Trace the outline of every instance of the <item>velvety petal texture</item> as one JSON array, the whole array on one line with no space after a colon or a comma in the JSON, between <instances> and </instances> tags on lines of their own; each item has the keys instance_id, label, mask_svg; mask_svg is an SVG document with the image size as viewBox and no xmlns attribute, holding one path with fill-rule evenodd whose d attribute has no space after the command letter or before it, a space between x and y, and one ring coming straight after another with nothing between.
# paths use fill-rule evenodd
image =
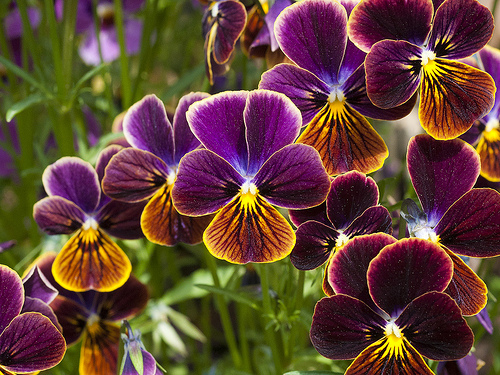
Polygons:
<instances>
[{"instance_id":1,"label":"velvety petal texture","mask_svg":"<svg viewBox=\"0 0 500 375\"><path fill-rule=\"evenodd\" d=\"M25 295L33 298L37 298L47 304L50 304L58 294L58 291L50 283L37 266L30 269L23 279L23 284Z\"/></svg>"},{"instance_id":2,"label":"velvety petal texture","mask_svg":"<svg viewBox=\"0 0 500 375\"><path fill-rule=\"evenodd\" d=\"M81 227L85 221L85 213L74 203L64 198L56 196L47 197L35 203L33 210L33 216L39 227L45 232L49 234L71 234Z\"/></svg>"},{"instance_id":3,"label":"velvety petal texture","mask_svg":"<svg viewBox=\"0 0 500 375\"><path fill-rule=\"evenodd\" d=\"M21 311L24 302L25 294L21 279L15 271L4 265L0 265L0 301L3 301L0 305L0 334Z\"/></svg>"}]
</instances>

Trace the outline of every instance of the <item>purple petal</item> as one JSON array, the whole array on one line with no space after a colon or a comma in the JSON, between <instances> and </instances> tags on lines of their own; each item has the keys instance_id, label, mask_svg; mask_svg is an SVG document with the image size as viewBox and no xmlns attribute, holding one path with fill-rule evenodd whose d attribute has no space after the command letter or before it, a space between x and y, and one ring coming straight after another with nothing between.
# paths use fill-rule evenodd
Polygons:
<instances>
[{"instance_id":1,"label":"purple petal","mask_svg":"<svg viewBox=\"0 0 500 375\"><path fill-rule=\"evenodd\" d=\"M367 92L370 99L376 106L387 109L399 106L408 101L415 93L420 83L421 58L420 60L422 48L404 41L383 40L375 44L365 59L366 79Z\"/></svg>"},{"instance_id":2,"label":"purple petal","mask_svg":"<svg viewBox=\"0 0 500 375\"><path fill-rule=\"evenodd\" d=\"M66 348L65 340L61 334L48 318L38 313L25 313L16 317L0 336L0 362L3 368L11 372L32 372L44 370L53 367L61 361L64 355Z\"/></svg>"},{"instance_id":3,"label":"purple petal","mask_svg":"<svg viewBox=\"0 0 500 375\"><path fill-rule=\"evenodd\" d=\"M84 38L79 47L78 51L81 58L87 65L98 66L102 61L99 52L99 43L101 44L102 60L105 62L110 62L116 60L120 55L120 51L119 44L117 40L116 30L114 27L110 28L102 29L99 35L99 40L95 33L95 29L92 24L92 27L88 27L85 31Z\"/></svg>"},{"instance_id":4,"label":"purple petal","mask_svg":"<svg viewBox=\"0 0 500 375\"><path fill-rule=\"evenodd\" d=\"M290 260L295 267L300 270L309 270L317 268L326 262L330 257L332 252L335 248L339 232L333 228L316 221L308 221L298 226L296 233L296 243L290 255Z\"/></svg>"},{"instance_id":5,"label":"purple petal","mask_svg":"<svg viewBox=\"0 0 500 375\"><path fill-rule=\"evenodd\" d=\"M23 279L23 286L25 291L25 295L30 297L39 299L47 304L50 304L58 294L58 290L54 288L36 265L31 268Z\"/></svg>"},{"instance_id":6,"label":"purple petal","mask_svg":"<svg viewBox=\"0 0 500 375\"><path fill-rule=\"evenodd\" d=\"M24 302L25 294L21 279L15 271L4 265L0 265L0 286L1 284L0 293L0 334L21 311Z\"/></svg>"},{"instance_id":7,"label":"purple petal","mask_svg":"<svg viewBox=\"0 0 500 375\"><path fill-rule=\"evenodd\" d=\"M429 292L417 298L410 303L395 322L398 327L403 327L402 332L405 337L421 355L433 360L452 360L461 358L468 354L472 346L474 339L473 334L462 315L460 310L454 301L447 294L436 292Z\"/></svg>"},{"instance_id":8,"label":"purple petal","mask_svg":"<svg viewBox=\"0 0 500 375\"><path fill-rule=\"evenodd\" d=\"M427 214L428 223L431 227L435 226L448 208L464 194L472 188L479 174L480 168L479 156L471 146L461 140L439 141L427 135L419 135L409 140L407 158L408 169L413 185L421 203L423 211Z\"/></svg>"},{"instance_id":9,"label":"purple petal","mask_svg":"<svg viewBox=\"0 0 500 375\"><path fill-rule=\"evenodd\" d=\"M215 212L230 202L238 193L245 180L229 163L211 151L207 150L195 150L186 155L180 162L176 181L172 191L172 197L175 207L181 214L195 216L199 216Z\"/></svg>"},{"instance_id":10,"label":"purple petal","mask_svg":"<svg viewBox=\"0 0 500 375\"><path fill-rule=\"evenodd\" d=\"M3 28L5 32L5 36L9 39L20 38L23 34L23 28L21 16L19 9L16 6L13 10L8 13L3 20ZM40 23L41 19L41 13L39 9L35 7L27 7L27 14L30 25L33 30L37 29Z\"/></svg>"},{"instance_id":11,"label":"purple petal","mask_svg":"<svg viewBox=\"0 0 500 375\"><path fill-rule=\"evenodd\" d=\"M417 238L401 240L394 244L386 247L380 253L370 264L367 275L370 294L377 305L392 317L398 316L401 311L415 298L430 291L443 292L452 278L453 270L453 263L447 254L436 244L430 241Z\"/></svg>"},{"instance_id":12,"label":"purple petal","mask_svg":"<svg viewBox=\"0 0 500 375\"><path fill-rule=\"evenodd\" d=\"M431 23L433 15L433 6L431 0L415 0L402 2L395 0L363 0L359 4L352 12L349 19L348 28L348 34L351 40L361 49L368 52L373 45L378 42L385 39L398 40L404 40L417 45L423 45L431 28Z\"/></svg>"},{"instance_id":13,"label":"purple petal","mask_svg":"<svg viewBox=\"0 0 500 375\"><path fill-rule=\"evenodd\" d=\"M301 114L297 107L284 95L272 91L264 90L256 90L250 92L247 99L247 103L244 112L244 118L246 130L246 136L248 147L248 167L246 174L250 176L255 175L261 167L274 153L293 142L299 134L302 123L301 118Z\"/></svg>"},{"instance_id":14,"label":"purple petal","mask_svg":"<svg viewBox=\"0 0 500 375\"><path fill-rule=\"evenodd\" d=\"M379 205L377 206L370 207L354 220L343 232L350 237L355 236L362 235L380 232L392 234L392 219L390 213L385 207Z\"/></svg>"},{"instance_id":15,"label":"purple petal","mask_svg":"<svg viewBox=\"0 0 500 375\"><path fill-rule=\"evenodd\" d=\"M124 23L125 43L126 51L127 55L134 55L140 52L142 37L143 24L142 20L137 19L133 18L125 18Z\"/></svg>"},{"instance_id":16,"label":"purple petal","mask_svg":"<svg viewBox=\"0 0 500 375\"><path fill-rule=\"evenodd\" d=\"M126 148L113 157L106 169L106 173L102 183L103 191L111 198L129 202L135 202L149 198L162 186L167 182L169 176L170 170L166 164L159 158L149 152L130 148Z\"/></svg>"},{"instance_id":17,"label":"purple petal","mask_svg":"<svg viewBox=\"0 0 500 375\"><path fill-rule=\"evenodd\" d=\"M480 257L488 257L500 255L500 194L494 190L490 189L473 189L464 195L448 209L433 231L439 236L440 243L456 254L467 256Z\"/></svg>"},{"instance_id":18,"label":"purple petal","mask_svg":"<svg viewBox=\"0 0 500 375\"><path fill-rule=\"evenodd\" d=\"M146 151L148 151L157 156L170 166L174 166L174 146L173 129L171 124L167 117L164 105L155 95L147 95L140 101L134 104L126 113L123 124L124 134L128 142L134 147Z\"/></svg>"},{"instance_id":19,"label":"purple petal","mask_svg":"<svg viewBox=\"0 0 500 375\"><path fill-rule=\"evenodd\" d=\"M499 50L488 45L486 45L478 54L480 58L483 65L485 71L490 74L494 81L497 88L500 88L500 52ZM486 121L492 119L498 119L500 116L500 93L495 96L495 102L493 107L489 113L485 117Z\"/></svg>"},{"instance_id":20,"label":"purple petal","mask_svg":"<svg viewBox=\"0 0 500 375\"><path fill-rule=\"evenodd\" d=\"M246 172L248 164L248 150L245 135L245 127L243 114L249 92L226 92L209 97L190 106L186 116L191 129L194 134L207 149L214 152L224 159L239 172L244 175Z\"/></svg>"},{"instance_id":21,"label":"purple petal","mask_svg":"<svg viewBox=\"0 0 500 375\"><path fill-rule=\"evenodd\" d=\"M477 369L478 365L478 361L473 353L467 353L469 354L459 360L453 361L439 362L436 371L436 375L478 375L478 371Z\"/></svg>"},{"instance_id":22,"label":"purple petal","mask_svg":"<svg viewBox=\"0 0 500 375\"><path fill-rule=\"evenodd\" d=\"M143 210L147 202L143 201L135 203L122 202L114 200L104 206L98 213L95 218L101 228L111 235L118 238L125 239L136 239L144 237L144 235L141 229L140 220Z\"/></svg>"},{"instance_id":23,"label":"purple petal","mask_svg":"<svg viewBox=\"0 0 500 375\"><path fill-rule=\"evenodd\" d=\"M210 96L209 94L201 92L193 92L184 96L180 99L174 115L173 124L174 133L175 153L174 160L176 165L184 155L200 146L200 142L194 135L191 130L187 121L186 114L191 104Z\"/></svg>"},{"instance_id":24,"label":"purple petal","mask_svg":"<svg viewBox=\"0 0 500 375\"><path fill-rule=\"evenodd\" d=\"M81 227L85 220L85 214L76 204L58 196L54 196L50 197L47 197L36 203L33 210L33 216L39 227L45 232L49 234L70 234Z\"/></svg>"},{"instance_id":25,"label":"purple petal","mask_svg":"<svg viewBox=\"0 0 500 375\"><path fill-rule=\"evenodd\" d=\"M268 31L270 42L271 51L276 51L279 47L279 45L274 32L274 25L279 14L287 7L293 4L293 0L275 0L275 1L270 8L268 13L264 16L265 22L265 27Z\"/></svg>"},{"instance_id":26,"label":"purple petal","mask_svg":"<svg viewBox=\"0 0 500 375\"><path fill-rule=\"evenodd\" d=\"M428 45L428 48L435 52L438 57L445 57L451 59L461 59L470 56L484 47L491 37L493 32L494 24L492 15L488 8L482 5L477 0L445 0L437 10L433 22L432 31Z\"/></svg>"},{"instance_id":27,"label":"purple petal","mask_svg":"<svg viewBox=\"0 0 500 375\"><path fill-rule=\"evenodd\" d=\"M357 171L352 171L345 174L337 176L332 182L329 194L326 201L327 207L327 214L334 227L340 230L344 230L358 217L367 209L378 204L379 194L377 185L373 179Z\"/></svg>"},{"instance_id":28,"label":"purple petal","mask_svg":"<svg viewBox=\"0 0 500 375\"><path fill-rule=\"evenodd\" d=\"M347 41L346 27L347 23L347 13L344 7L339 3L314 0L295 4L285 9L276 20L275 27L276 37L282 50L294 63L312 73L329 84L337 84L339 69L343 59Z\"/></svg>"},{"instance_id":29,"label":"purple petal","mask_svg":"<svg viewBox=\"0 0 500 375\"><path fill-rule=\"evenodd\" d=\"M57 329L62 333L62 328L58 321L58 320L53 310L49 306L48 304L44 302L37 298L33 298L26 296L24 304L21 313L31 312L35 312L39 313L48 318Z\"/></svg>"},{"instance_id":30,"label":"purple petal","mask_svg":"<svg viewBox=\"0 0 500 375\"><path fill-rule=\"evenodd\" d=\"M147 0L122 0L123 5L123 10L128 13L135 13L139 11L145 2Z\"/></svg>"},{"instance_id":31,"label":"purple petal","mask_svg":"<svg viewBox=\"0 0 500 375\"><path fill-rule=\"evenodd\" d=\"M476 317L481 324L489 334L493 334L493 324L491 320L487 310L485 306L476 316Z\"/></svg>"},{"instance_id":32,"label":"purple petal","mask_svg":"<svg viewBox=\"0 0 500 375\"><path fill-rule=\"evenodd\" d=\"M330 89L328 85L306 70L291 64L279 64L264 73L259 84L259 89L266 89L276 91L287 95L300 110L302 114L303 126L310 122L319 111L327 102Z\"/></svg>"},{"instance_id":33,"label":"purple petal","mask_svg":"<svg viewBox=\"0 0 500 375\"><path fill-rule=\"evenodd\" d=\"M349 359L354 358L362 352L368 346L383 337L383 330L385 326L385 320L377 314L365 304L361 301L352 297L345 295L336 295L331 297L322 299L316 304L310 334L311 341L316 350L322 355L331 359Z\"/></svg>"},{"instance_id":34,"label":"purple petal","mask_svg":"<svg viewBox=\"0 0 500 375\"><path fill-rule=\"evenodd\" d=\"M259 194L266 198L269 202L275 205L286 208L300 209L307 208L318 205L324 201L328 193L330 185L330 180L325 171L318 153L315 149L309 146L300 144L293 144L283 148L270 157L268 161L264 164L252 181L259 190Z\"/></svg>"},{"instance_id":35,"label":"purple petal","mask_svg":"<svg viewBox=\"0 0 500 375\"><path fill-rule=\"evenodd\" d=\"M328 218L326 214L326 202L324 202L317 206L311 208L300 210L289 210L289 217L292 223L297 227L306 222L312 220L317 221L326 225L331 226L332 225Z\"/></svg>"},{"instance_id":36,"label":"purple petal","mask_svg":"<svg viewBox=\"0 0 500 375\"><path fill-rule=\"evenodd\" d=\"M367 273L370 263L379 253L385 246L395 243L396 239L389 235L382 233L378 233L365 236L356 237L348 241L343 248L336 253L329 264L327 272L328 281L333 290L337 294L345 294L360 300L364 302L377 312L378 308L373 302L369 292L367 281Z\"/></svg>"},{"instance_id":37,"label":"purple petal","mask_svg":"<svg viewBox=\"0 0 500 375\"><path fill-rule=\"evenodd\" d=\"M156 361L152 355L148 352L143 349L139 349L142 353L143 364L143 374L150 375L160 375L163 373L158 370L156 365ZM124 358L125 363L121 375L139 375L139 372L135 368L129 355Z\"/></svg>"},{"instance_id":38,"label":"purple petal","mask_svg":"<svg viewBox=\"0 0 500 375\"><path fill-rule=\"evenodd\" d=\"M45 190L49 196L58 196L66 199L74 203L78 206L86 213L91 213L98 207L101 192L100 185L97 174L93 167L88 163L76 157L63 157L46 168L43 174L42 179Z\"/></svg>"},{"instance_id":39,"label":"purple petal","mask_svg":"<svg viewBox=\"0 0 500 375\"><path fill-rule=\"evenodd\" d=\"M62 326L64 339L65 339L68 346L79 340L85 328L91 312L86 309L85 307L70 299L59 295L50 305L56 315L61 326ZM73 293L74 297L81 298L81 294Z\"/></svg>"},{"instance_id":40,"label":"purple petal","mask_svg":"<svg viewBox=\"0 0 500 375\"><path fill-rule=\"evenodd\" d=\"M100 152L97 159L95 169L99 180L101 184L105 174L105 170L110 161L110 159L120 151L124 148L119 145L110 145ZM110 201L110 198L104 194L101 188L101 194L99 204L96 210L98 210L104 206L104 205Z\"/></svg>"}]
</instances>

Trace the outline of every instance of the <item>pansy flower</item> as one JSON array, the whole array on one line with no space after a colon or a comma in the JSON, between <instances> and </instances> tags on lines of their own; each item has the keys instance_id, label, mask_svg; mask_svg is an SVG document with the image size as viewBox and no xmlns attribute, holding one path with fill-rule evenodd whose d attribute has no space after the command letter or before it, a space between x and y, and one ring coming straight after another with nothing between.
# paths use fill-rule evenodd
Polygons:
<instances>
[{"instance_id":1,"label":"pansy flower","mask_svg":"<svg viewBox=\"0 0 500 375\"><path fill-rule=\"evenodd\" d=\"M495 85L491 77L486 73L458 61L479 51L491 37L494 26L491 12L476 0L446 0L435 4L430 0L393 1L389 0L361 0L350 16L348 27L348 33L352 41L361 49L368 53L365 62L368 98L376 105L382 108L389 108L403 104L413 97L418 88L420 93L419 116L422 127L435 139L452 139L467 131L475 121L488 113L494 103Z\"/></svg>"},{"instance_id":2,"label":"pansy flower","mask_svg":"<svg viewBox=\"0 0 500 375\"><path fill-rule=\"evenodd\" d=\"M346 245L333 260L328 279L336 294L321 300L316 305L310 332L311 343L321 355L333 359L355 359L346 371L346 375L381 374L433 374L422 357L438 361L459 359L467 355L473 345L473 334L462 315L460 309L450 296L444 293L453 273L451 259L435 243L415 238L398 241L388 235L379 233L355 238Z\"/></svg>"},{"instance_id":3,"label":"pansy flower","mask_svg":"<svg viewBox=\"0 0 500 375\"><path fill-rule=\"evenodd\" d=\"M245 28L247 16L246 10L243 4L236 0L218 0L212 2L206 10L203 16L202 25L203 38L205 39L205 61L206 73L211 84L214 84L214 76L220 76L226 73L229 68L229 62L236 43Z\"/></svg>"},{"instance_id":4,"label":"pansy flower","mask_svg":"<svg viewBox=\"0 0 500 375\"><path fill-rule=\"evenodd\" d=\"M124 342L124 354L121 365L119 375L161 375L163 373L158 367L155 359L145 348L141 340L141 335L140 331L133 332L127 320L123 321L127 328L127 334L122 334L122 339Z\"/></svg>"},{"instance_id":5,"label":"pansy flower","mask_svg":"<svg viewBox=\"0 0 500 375\"><path fill-rule=\"evenodd\" d=\"M374 180L357 171L353 171L338 176L333 179L326 202L314 208L303 210L290 210L290 217L293 223L298 225L296 233L296 243L290 255L290 260L295 267L301 270L311 270L327 262L325 276L327 275L330 262L335 253L339 251L348 241L356 236L378 232L392 233L392 222L390 214L386 208L378 204L379 196L378 188ZM331 295L332 291L325 277L323 287L327 295Z\"/></svg>"},{"instance_id":6,"label":"pansy flower","mask_svg":"<svg viewBox=\"0 0 500 375\"><path fill-rule=\"evenodd\" d=\"M408 114L414 105L414 101L409 101L401 107L388 110L383 110L373 105L366 95L364 62L365 54L351 43L347 36L347 18L356 2L348 0L342 2L319 0L306 0L292 5L284 10L278 17L275 24L275 34L280 47L288 58L295 64L279 64L263 74L259 88L272 90L286 94L302 112L303 125L307 126L296 142L313 146L320 154L328 174L335 175L355 169L366 174L379 169L389 154L384 142L364 116L380 119L395 120Z\"/></svg>"},{"instance_id":7,"label":"pansy flower","mask_svg":"<svg viewBox=\"0 0 500 375\"><path fill-rule=\"evenodd\" d=\"M131 271L131 265L127 256L107 234L124 239L135 239L143 236L140 226L139 218L144 206L142 202L131 204L112 200L101 192L100 184L104 174L104 169L111 157L120 150L121 146L108 146L99 156L95 169L88 163L76 157L64 157L47 167L42 176L43 184L48 196L35 204L33 216L40 228L50 235L75 233L65 244L55 260L53 268L54 276L58 283L67 289L77 291L93 289L101 291L109 291L118 288L128 279Z\"/></svg>"},{"instance_id":8,"label":"pansy flower","mask_svg":"<svg viewBox=\"0 0 500 375\"><path fill-rule=\"evenodd\" d=\"M141 227L147 239L154 243L171 246L179 242L193 244L201 242L203 232L211 220L211 216L196 218L180 215L172 204L171 192L175 182L178 163L185 154L199 147L200 143L191 131L186 119L186 112L191 104L210 95L203 93L191 93L181 98L173 120L173 125L169 120L163 103L155 95L148 95L131 107L127 112L123 121L123 129L126 140L133 147L124 149L115 155L107 166L102 184L104 192L113 199L129 202L148 202L141 216Z\"/></svg>"},{"instance_id":9,"label":"pansy flower","mask_svg":"<svg viewBox=\"0 0 500 375\"><path fill-rule=\"evenodd\" d=\"M0 374L26 373L42 371L53 367L61 361L66 351L66 343L59 330L48 317L39 312L39 306L34 311L29 308L37 301L33 296L31 301L25 299L25 289L22 281L18 274L7 266L0 265Z\"/></svg>"},{"instance_id":10,"label":"pansy flower","mask_svg":"<svg viewBox=\"0 0 500 375\"><path fill-rule=\"evenodd\" d=\"M59 285L52 275L51 269L56 254L47 253L37 260L36 264L47 279L60 293L50 304L56 315L63 329L63 334L68 345L72 345L83 339L80 353L79 374L84 375L116 374L118 361L118 354L120 342L120 324L123 319L132 318L144 309L149 299L149 293L147 287L131 274L128 280L121 287L111 292L99 292L95 291L79 292L69 291Z\"/></svg>"},{"instance_id":11,"label":"pansy flower","mask_svg":"<svg viewBox=\"0 0 500 375\"><path fill-rule=\"evenodd\" d=\"M320 204L325 200L330 183L317 152L310 145L292 144L299 133L301 122L300 112L285 95L265 90L256 90L249 92L227 92L215 95L193 104L187 112L187 118L192 131L205 148L193 151L185 155L180 163L176 182L172 191L173 202L178 211L183 214L197 216L218 212L204 233L203 239L208 249L214 256L234 263L271 262L284 258L289 254L295 243L295 235L289 223L272 205L285 208L304 209Z\"/></svg>"},{"instance_id":12,"label":"pansy flower","mask_svg":"<svg viewBox=\"0 0 500 375\"><path fill-rule=\"evenodd\" d=\"M422 238L439 244L453 261L453 277L446 291L456 300L464 315L475 315L485 306L487 290L485 284L466 264L460 256L481 258L500 255L500 193L488 188L472 188L479 174L480 166L479 156L470 145L459 139L444 141L435 140L427 135L418 135L411 139L408 146L407 159L408 169L412 183L420 202L422 210L411 200L407 205L407 212L402 215L407 222L411 236Z\"/></svg>"}]
</instances>

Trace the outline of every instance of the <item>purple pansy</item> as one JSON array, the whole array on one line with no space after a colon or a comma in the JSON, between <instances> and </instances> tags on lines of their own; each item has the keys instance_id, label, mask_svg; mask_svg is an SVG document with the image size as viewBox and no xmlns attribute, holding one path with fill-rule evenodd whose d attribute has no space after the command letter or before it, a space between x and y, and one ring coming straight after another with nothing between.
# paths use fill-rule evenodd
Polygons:
<instances>
[{"instance_id":1,"label":"purple pansy","mask_svg":"<svg viewBox=\"0 0 500 375\"><path fill-rule=\"evenodd\" d=\"M128 322L125 319L124 323L127 328L127 334L122 334L122 339L124 342L124 354L119 375L159 375L164 374L157 365L156 361L152 355L146 350L140 339L141 335L140 331L133 332Z\"/></svg>"},{"instance_id":2,"label":"purple pansy","mask_svg":"<svg viewBox=\"0 0 500 375\"><path fill-rule=\"evenodd\" d=\"M437 367L436 372L437 375L478 375L478 360L473 353L469 353L469 354L459 360L453 361L440 362Z\"/></svg>"},{"instance_id":3,"label":"purple pansy","mask_svg":"<svg viewBox=\"0 0 500 375\"><path fill-rule=\"evenodd\" d=\"M181 98L172 122L168 118L164 105L155 95L148 95L129 109L123 121L123 130L127 141L133 147L122 150L112 158L106 170L102 185L105 193L112 198L128 202L148 202L141 216L141 227L147 239L155 243L171 246L179 242L193 244L201 242L203 232L211 220L211 216L196 218L180 215L172 204L171 192L174 185L179 161L184 155L200 146L198 139L192 134L186 119L186 112L191 104L210 95L203 93L191 93Z\"/></svg>"},{"instance_id":4,"label":"purple pansy","mask_svg":"<svg viewBox=\"0 0 500 375\"><path fill-rule=\"evenodd\" d=\"M494 25L491 12L476 0L445 0L435 6L431 0L413 0L405 1L383 0L361 0L350 16L348 27L348 33L352 41L360 48L368 53L365 62L368 96L374 104L382 108L390 108L403 104L413 97L420 86L419 116L422 127L432 136L437 139L452 139L467 131L475 121L488 113L494 103L495 83L488 74L458 61L472 55L486 45L492 34Z\"/></svg>"},{"instance_id":5,"label":"purple pansy","mask_svg":"<svg viewBox=\"0 0 500 375\"><path fill-rule=\"evenodd\" d=\"M204 233L203 238L208 250L215 256L235 263L270 262L284 258L289 254L295 242L295 235L289 223L272 205L292 209L304 209L320 204L325 200L330 183L317 152L310 145L292 144L298 135L301 125L300 112L285 95L265 90L257 90L249 92L225 92L192 104L186 116L192 131L206 149L193 150L182 158L172 193L174 205L181 214L197 216L218 212Z\"/></svg>"},{"instance_id":6,"label":"purple pansy","mask_svg":"<svg viewBox=\"0 0 500 375\"><path fill-rule=\"evenodd\" d=\"M54 315L48 306L36 297L41 295L33 292L32 297L25 297L25 289L19 275L7 266L0 265L0 373L4 374L37 372L51 368L58 364L62 359L66 350L66 343L60 331L50 318ZM44 312L50 313L48 317Z\"/></svg>"},{"instance_id":7,"label":"purple pansy","mask_svg":"<svg viewBox=\"0 0 500 375\"><path fill-rule=\"evenodd\" d=\"M104 174L104 169L111 157L120 150L121 146L109 146L99 155L95 170L89 163L75 157L64 157L47 167L42 177L45 190L49 196L34 204L34 219L42 230L50 235L75 233L64 246L54 262L54 276L58 283L69 290L82 291L92 289L103 291L115 290L126 281L131 271L131 264L124 252L114 243L108 235L126 239L135 239L143 236L140 226L139 218L145 203L129 203L114 201L102 193L100 184Z\"/></svg>"},{"instance_id":8,"label":"purple pansy","mask_svg":"<svg viewBox=\"0 0 500 375\"><path fill-rule=\"evenodd\" d=\"M444 291L452 276L452 261L436 244L416 238L397 241L389 235L379 233L355 238L346 245L333 260L329 275L329 281L336 295L322 299L316 305L310 335L313 345L320 354L331 359L355 359L346 371L346 375L381 374L433 374L421 356L434 360L455 360L466 356L473 344L473 335L456 303Z\"/></svg>"},{"instance_id":9,"label":"purple pansy","mask_svg":"<svg viewBox=\"0 0 500 375\"><path fill-rule=\"evenodd\" d=\"M258 88L274 90L286 94L302 112L303 125L308 125L296 142L313 146L320 154L328 174L335 175L355 169L366 174L379 169L389 154L384 142L364 116L380 119L395 120L408 114L413 107L414 101L410 101L398 108L384 110L372 105L366 94L364 60L366 54L356 47L347 37L347 23L348 15L356 4L354 0L346 0L341 2L320 0L307 0L288 6L278 17L275 24L275 35L280 47L288 58L295 64L280 64L263 74Z\"/></svg>"},{"instance_id":10,"label":"purple pansy","mask_svg":"<svg viewBox=\"0 0 500 375\"><path fill-rule=\"evenodd\" d=\"M447 291L456 301L465 315L475 315L485 306L487 290L485 285L460 257L492 257L500 254L500 194L494 190L486 188L477 189L473 187L479 174L480 165L479 156L470 145L459 139L444 141L435 140L427 135L418 135L409 141L407 156L408 168L412 183L421 204L422 210L412 201L407 201L407 212L402 215L407 222L411 236L422 238L438 243L453 260L454 270L453 278Z\"/></svg>"},{"instance_id":11,"label":"purple pansy","mask_svg":"<svg viewBox=\"0 0 500 375\"><path fill-rule=\"evenodd\" d=\"M80 56L85 63L89 65L98 65L102 62L99 52L99 44L101 50L103 62L109 62L115 60L120 56L120 50L115 23L115 14L114 5L112 0L98 0L96 12L98 17L99 27L99 36L96 35L96 29L94 24L93 11L93 0L79 0L76 27L76 31L83 34L83 40L79 47L79 52ZM124 35L126 51L128 55L139 53L142 34L143 22L133 16L142 6L145 0L123 0L122 4L124 15ZM57 17L62 19L64 0L56 0L55 7Z\"/></svg>"},{"instance_id":12,"label":"purple pansy","mask_svg":"<svg viewBox=\"0 0 500 375\"><path fill-rule=\"evenodd\" d=\"M390 214L386 208L378 204L379 196L378 188L374 180L357 171L352 171L345 174L337 176L333 180L325 203L311 209L301 210L290 210L290 217L293 223L298 225L296 233L296 243L290 255L290 260L295 267L302 270L311 270L327 262L325 276L328 274L329 265L332 258L348 241L356 236L378 232L392 233L392 222ZM323 289L327 295L332 295L332 290L324 278Z\"/></svg>"}]
</instances>

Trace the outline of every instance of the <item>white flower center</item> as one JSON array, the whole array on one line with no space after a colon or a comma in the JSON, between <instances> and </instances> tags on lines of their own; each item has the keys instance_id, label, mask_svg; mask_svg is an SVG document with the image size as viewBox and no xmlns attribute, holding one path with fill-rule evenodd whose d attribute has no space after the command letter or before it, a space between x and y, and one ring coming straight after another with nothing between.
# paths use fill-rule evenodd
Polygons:
<instances>
[{"instance_id":1,"label":"white flower center","mask_svg":"<svg viewBox=\"0 0 500 375\"><path fill-rule=\"evenodd\" d=\"M345 99L345 97L340 87L337 86L333 88L328 97L328 99L329 103L340 102L342 103Z\"/></svg>"},{"instance_id":2,"label":"white flower center","mask_svg":"<svg viewBox=\"0 0 500 375\"><path fill-rule=\"evenodd\" d=\"M346 235L342 233L337 237L335 247L338 248L342 247L343 246L349 241L349 237Z\"/></svg>"},{"instance_id":3,"label":"white flower center","mask_svg":"<svg viewBox=\"0 0 500 375\"><path fill-rule=\"evenodd\" d=\"M488 121L484 131L487 132L489 132L500 127L500 123L498 119L494 118L489 120Z\"/></svg>"},{"instance_id":4,"label":"white flower center","mask_svg":"<svg viewBox=\"0 0 500 375\"><path fill-rule=\"evenodd\" d=\"M433 241L431 242L437 243L439 242L439 238L436 234L433 228L426 226L417 225L413 228L412 233L415 237L423 239Z\"/></svg>"},{"instance_id":5,"label":"white flower center","mask_svg":"<svg viewBox=\"0 0 500 375\"><path fill-rule=\"evenodd\" d=\"M217 3L215 3L211 10L211 15L213 18L217 17L219 10L218 11L219 4Z\"/></svg>"},{"instance_id":6,"label":"white flower center","mask_svg":"<svg viewBox=\"0 0 500 375\"><path fill-rule=\"evenodd\" d=\"M429 51L427 50L423 52L422 55L421 60L422 58L421 65L423 66L427 65L429 62L429 61L433 61L436 57L436 55L433 51Z\"/></svg>"},{"instance_id":7,"label":"white flower center","mask_svg":"<svg viewBox=\"0 0 500 375\"><path fill-rule=\"evenodd\" d=\"M171 170L167 178L166 184L169 186L174 184L176 177L176 172L175 170Z\"/></svg>"},{"instance_id":8,"label":"white flower center","mask_svg":"<svg viewBox=\"0 0 500 375\"><path fill-rule=\"evenodd\" d=\"M386 326L384 332L387 337L393 335L398 338L400 338L402 337L402 333L400 329L393 321L389 321Z\"/></svg>"},{"instance_id":9,"label":"white flower center","mask_svg":"<svg viewBox=\"0 0 500 375\"><path fill-rule=\"evenodd\" d=\"M240 191L242 195L249 194L256 196L258 192L258 190L255 184L248 181L246 181L241 187Z\"/></svg>"},{"instance_id":10,"label":"white flower center","mask_svg":"<svg viewBox=\"0 0 500 375\"><path fill-rule=\"evenodd\" d=\"M82 227L85 230L87 230L91 228L95 230L97 230L99 226L98 222L93 218L91 217L86 219Z\"/></svg>"}]
</instances>

